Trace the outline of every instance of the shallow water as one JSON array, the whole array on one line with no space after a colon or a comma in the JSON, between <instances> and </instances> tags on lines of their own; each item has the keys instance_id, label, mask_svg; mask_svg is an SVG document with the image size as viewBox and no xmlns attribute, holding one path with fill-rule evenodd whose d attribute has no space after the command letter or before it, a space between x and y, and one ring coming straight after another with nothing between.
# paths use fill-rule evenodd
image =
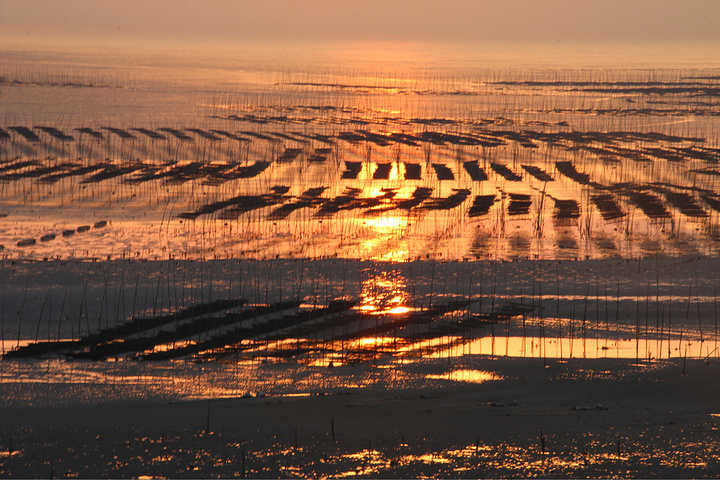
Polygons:
<instances>
[{"instance_id":1,"label":"shallow water","mask_svg":"<svg viewBox=\"0 0 720 480\"><path fill-rule=\"evenodd\" d=\"M416 45L364 45L365 63L347 59L331 68L330 59L346 58L345 46L295 57L296 61L277 63L291 52L267 46L259 53L246 46L205 51L140 48L109 66L103 54L91 49L8 51L3 93L7 139L0 144L3 163L0 243L7 258L138 258L302 258L337 257L367 260L556 258L571 259L701 254L714 255L717 250L717 81L713 70L669 68L643 71L618 69L512 70L492 62L485 65L462 47L451 57ZM411 51L422 63L393 63L387 51ZM465 162L477 162L487 180L473 180ZM29 141L11 127L25 125L38 135L38 141ZM65 236L61 232L108 221L107 226ZM33 126L52 127L73 138L64 140ZM342 178L349 161L361 168L352 178ZM429 198L411 201L418 188L431 189ZM493 165L507 166L517 180L506 179ZM318 187L323 191L310 203L303 193ZM409 164L417 165L420 179L408 178ZM125 129L132 138L123 138L104 127ZM254 165L262 171L238 174L240 169ZM338 202L350 189L358 189L346 203ZM539 168L546 182L525 167ZM78 128L91 128L98 136L80 132ZM286 193L272 194L275 186L285 187ZM36 243L19 247L20 241L32 239Z\"/></svg>"},{"instance_id":2,"label":"shallow water","mask_svg":"<svg viewBox=\"0 0 720 480\"><path fill-rule=\"evenodd\" d=\"M703 359L717 355L717 281L720 84L702 49L688 62L666 61L653 49L656 68L633 69L628 56L595 53L591 63L580 50L539 57L526 50L388 43L287 46L269 45L133 46L120 53L115 46L13 44L2 52L0 130L0 237L3 353L32 341L78 339L139 319L166 317L218 300L245 299L246 304L128 334L127 341L150 346L113 351L97 363L66 361L64 351L39 360L2 360L5 386L96 384L110 400L154 396L183 399L235 396L253 393L304 394L318 389L413 385L430 381L475 382L483 368L433 373L436 378L407 372L415 363L466 357L616 358L646 360L683 357ZM239 328L253 332L242 342L196 352L177 362L124 361L200 344ZM296 301L294 330L269 329L281 315L258 315L215 327L213 322L286 301ZM344 312L300 322L339 298L355 304ZM374 365L359 378L334 378L329 367L348 368ZM500 319L498 312L517 305L523 312ZM207 322L199 332L190 328L197 319ZM265 367L278 371L260 377Z\"/></svg>"}]
</instances>

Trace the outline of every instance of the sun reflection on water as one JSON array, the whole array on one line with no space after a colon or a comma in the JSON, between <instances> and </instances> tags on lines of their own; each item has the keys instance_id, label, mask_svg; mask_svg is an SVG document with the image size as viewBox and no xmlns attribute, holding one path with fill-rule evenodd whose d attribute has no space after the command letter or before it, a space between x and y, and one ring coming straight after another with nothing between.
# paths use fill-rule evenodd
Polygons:
<instances>
[{"instance_id":1,"label":"sun reflection on water","mask_svg":"<svg viewBox=\"0 0 720 480\"><path fill-rule=\"evenodd\" d=\"M380 234L388 234L397 231L398 229L406 227L408 223L407 219L399 216L389 216L385 217L369 218L364 221L365 225L374 229Z\"/></svg>"},{"instance_id":2,"label":"sun reflection on water","mask_svg":"<svg viewBox=\"0 0 720 480\"><path fill-rule=\"evenodd\" d=\"M389 270L380 272L369 277L363 281L359 309L364 313L375 315L396 314L403 314L410 311L410 296L407 290L406 280L399 270Z\"/></svg>"},{"instance_id":3,"label":"sun reflection on water","mask_svg":"<svg viewBox=\"0 0 720 480\"><path fill-rule=\"evenodd\" d=\"M503 378L492 372L469 369L460 369L458 370L453 370L443 374L438 374L426 375L428 379L448 380L453 381L475 383L481 383L493 380L500 380Z\"/></svg>"}]
</instances>

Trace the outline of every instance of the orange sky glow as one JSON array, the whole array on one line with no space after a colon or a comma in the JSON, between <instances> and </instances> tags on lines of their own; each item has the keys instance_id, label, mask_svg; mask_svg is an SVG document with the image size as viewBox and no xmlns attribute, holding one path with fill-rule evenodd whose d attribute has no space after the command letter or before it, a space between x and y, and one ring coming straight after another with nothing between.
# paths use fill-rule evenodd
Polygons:
<instances>
[{"instance_id":1,"label":"orange sky glow","mask_svg":"<svg viewBox=\"0 0 720 480\"><path fill-rule=\"evenodd\" d=\"M720 17L720 2L712 0L639 0L635 1L611 0L591 2L567 0L546 0L541 2L529 0L450 0L442 2L431 0L367 0L360 2L325 0L279 0L245 1L223 0L193 1L158 0L152 1L128 0L121 2L99 2L92 0L1 0L1 29L17 29L28 35L38 35L48 31L74 33L86 31L108 35L132 35L198 37L306 38L448 40L592 42L645 41L717 41L720 37L715 20Z\"/></svg>"}]
</instances>

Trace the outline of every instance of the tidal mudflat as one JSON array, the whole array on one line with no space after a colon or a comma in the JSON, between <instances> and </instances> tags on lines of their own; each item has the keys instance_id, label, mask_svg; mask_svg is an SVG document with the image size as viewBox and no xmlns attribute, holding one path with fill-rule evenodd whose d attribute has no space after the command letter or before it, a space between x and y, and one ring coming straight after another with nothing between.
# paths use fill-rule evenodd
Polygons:
<instances>
[{"instance_id":1,"label":"tidal mudflat","mask_svg":"<svg viewBox=\"0 0 720 480\"><path fill-rule=\"evenodd\" d=\"M0 232L2 323L0 474L7 476L653 476L718 476L716 387L719 369L717 292L720 155L720 73L701 65L652 69L612 68L514 69L504 64L444 63L431 55L411 68L381 61L342 64L342 51L325 51L336 67L302 55L278 69L266 50L161 51L138 48L134 55L108 58L96 49L15 48L2 53L0 137Z\"/></svg>"}]
</instances>

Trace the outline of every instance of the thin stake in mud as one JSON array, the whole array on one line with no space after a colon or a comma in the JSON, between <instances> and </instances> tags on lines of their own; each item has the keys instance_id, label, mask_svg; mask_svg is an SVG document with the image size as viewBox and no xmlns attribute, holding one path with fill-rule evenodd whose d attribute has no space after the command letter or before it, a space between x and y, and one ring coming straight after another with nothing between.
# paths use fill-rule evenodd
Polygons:
<instances>
[{"instance_id":1,"label":"thin stake in mud","mask_svg":"<svg viewBox=\"0 0 720 480\"><path fill-rule=\"evenodd\" d=\"M208 435L210 434L210 400L208 400L207 404L207 408L206 427L205 434Z\"/></svg>"},{"instance_id":2,"label":"thin stake in mud","mask_svg":"<svg viewBox=\"0 0 720 480\"><path fill-rule=\"evenodd\" d=\"M668 308L668 322L667 337L668 359L670 358L671 354L671 342L672 320L672 302L671 302Z\"/></svg>"},{"instance_id":3,"label":"thin stake in mud","mask_svg":"<svg viewBox=\"0 0 720 480\"><path fill-rule=\"evenodd\" d=\"M538 285L539 295L538 306L540 319L541 333L541 353L543 357L543 363L544 367L547 367L547 355L546 336L545 323L542 300L543 300L542 285L542 264L540 264L540 275L538 279Z\"/></svg>"},{"instance_id":4,"label":"thin stake in mud","mask_svg":"<svg viewBox=\"0 0 720 480\"><path fill-rule=\"evenodd\" d=\"M107 297L107 291L108 283L107 276L105 276L105 280L104 284L103 293L101 298L101 302L98 311L98 331L102 330L102 318L103 308L106 307ZM106 317L106 328L108 324L107 314Z\"/></svg>"},{"instance_id":5,"label":"thin stake in mud","mask_svg":"<svg viewBox=\"0 0 720 480\"><path fill-rule=\"evenodd\" d=\"M83 287L83 293L80 304L80 310L78 320L78 334L80 337L82 328L83 305L85 309L85 317L87 329L87 335L90 335L91 330L90 325L89 315L87 303L87 289L89 281L89 275L87 275Z\"/></svg>"},{"instance_id":6,"label":"thin stake in mud","mask_svg":"<svg viewBox=\"0 0 720 480\"><path fill-rule=\"evenodd\" d=\"M656 286L655 313L656 311L656 332L659 328L660 316L659 289L659 253L656 253ZM662 330L660 333L660 340L662 343Z\"/></svg>"},{"instance_id":7,"label":"thin stake in mud","mask_svg":"<svg viewBox=\"0 0 720 480\"><path fill-rule=\"evenodd\" d=\"M562 323L560 315L560 291L559 268L559 262L556 265L556 314L558 329L558 338L562 340L559 343L560 349L560 358L563 358L563 341L562 341L563 336L563 332Z\"/></svg>"},{"instance_id":8,"label":"thin stake in mud","mask_svg":"<svg viewBox=\"0 0 720 480\"><path fill-rule=\"evenodd\" d=\"M38 322L37 327L35 330L35 342L37 342L40 335L40 324L42 321L42 316L45 311L45 307L52 292L52 279L50 282L50 287L45 295L45 300L43 300L43 304L40 310L40 315L38 315ZM50 323L48 319L48 324Z\"/></svg>"},{"instance_id":9,"label":"thin stake in mud","mask_svg":"<svg viewBox=\"0 0 720 480\"><path fill-rule=\"evenodd\" d=\"M620 275L617 276L616 297L616 328L618 332L618 336L619 334L619 328L620 324L619 320L620 302Z\"/></svg>"},{"instance_id":10,"label":"thin stake in mud","mask_svg":"<svg viewBox=\"0 0 720 480\"><path fill-rule=\"evenodd\" d=\"M3 286L2 301L2 305L0 305L0 342L2 342L1 350L1 354L4 358L5 352L5 303L6 299L5 294L5 290L6 286L4 284Z\"/></svg>"},{"instance_id":11,"label":"thin stake in mud","mask_svg":"<svg viewBox=\"0 0 720 480\"><path fill-rule=\"evenodd\" d=\"M686 304L686 324L688 325L690 324L689 320L689 316L692 293L693 281L693 279L691 275L688 296ZM682 335L683 329L681 329L680 340L681 342L682 338ZM702 333L701 331L701 335L702 337Z\"/></svg>"},{"instance_id":12,"label":"thin stake in mud","mask_svg":"<svg viewBox=\"0 0 720 480\"><path fill-rule=\"evenodd\" d=\"M532 310L533 314L535 314L535 303L536 299L535 288L536 280L535 265L533 265L532 277L531 298L531 303L530 307ZM523 334L523 340L521 352L524 356L524 352L527 338L526 323L526 318L524 315L522 320ZM531 347L531 354L533 349Z\"/></svg>"},{"instance_id":13,"label":"thin stake in mud","mask_svg":"<svg viewBox=\"0 0 720 480\"><path fill-rule=\"evenodd\" d=\"M599 284L599 280L600 280L599 276L596 276L595 281L596 279L596 310L595 314L596 318L596 332L599 332L600 326L600 307Z\"/></svg>"},{"instance_id":14,"label":"thin stake in mud","mask_svg":"<svg viewBox=\"0 0 720 480\"><path fill-rule=\"evenodd\" d=\"M495 300L497 280L497 275L496 266L493 262L493 281L491 299L491 315L494 315L495 311ZM491 326L491 358L495 358L495 327L494 329L495 322L492 322L490 326Z\"/></svg>"},{"instance_id":15,"label":"thin stake in mud","mask_svg":"<svg viewBox=\"0 0 720 480\"><path fill-rule=\"evenodd\" d=\"M700 288L696 288L695 293L695 300L697 312L700 340L701 344L704 340L702 318L700 308L699 289ZM694 265L693 271L693 275L697 275L697 270ZM699 279L697 282L699 287Z\"/></svg>"},{"instance_id":16,"label":"thin stake in mud","mask_svg":"<svg viewBox=\"0 0 720 480\"><path fill-rule=\"evenodd\" d=\"M587 326L587 314L589 294L589 282L586 282L586 290L584 300L584 305L582 325L582 333L583 337L582 341L583 345L583 358L586 358Z\"/></svg>"},{"instance_id":17,"label":"thin stake in mud","mask_svg":"<svg viewBox=\"0 0 720 480\"><path fill-rule=\"evenodd\" d=\"M638 281L636 289L635 301L636 305L635 333L636 345L636 361L640 360L639 359L640 332L640 286Z\"/></svg>"},{"instance_id":18,"label":"thin stake in mud","mask_svg":"<svg viewBox=\"0 0 720 480\"><path fill-rule=\"evenodd\" d=\"M19 348L20 344L21 330L23 317L25 306L27 291L29 284L30 279L28 276L23 294L19 321L18 325L17 348Z\"/></svg>"},{"instance_id":19,"label":"thin stake in mud","mask_svg":"<svg viewBox=\"0 0 720 480\"><path fill-rule=\"evenodd\" d=\"M241 478L245 478L245 458L246 458L244 446L245 445L241 444Z\"/></svg>"},{"instance_id":20,"label":"thin stake in mud","mask_svg":"<svg viewBox=\"0 0 720 480\"><path fill-rule=\"evenodd\" d=\"M718 335L718 323L717 300L717 274L716 270L713 270L713 294L714 316L714 331L715 335L714 340L717 347ZM720 352L719 355L720 358Z\"/></svg>"}]
</instances>

